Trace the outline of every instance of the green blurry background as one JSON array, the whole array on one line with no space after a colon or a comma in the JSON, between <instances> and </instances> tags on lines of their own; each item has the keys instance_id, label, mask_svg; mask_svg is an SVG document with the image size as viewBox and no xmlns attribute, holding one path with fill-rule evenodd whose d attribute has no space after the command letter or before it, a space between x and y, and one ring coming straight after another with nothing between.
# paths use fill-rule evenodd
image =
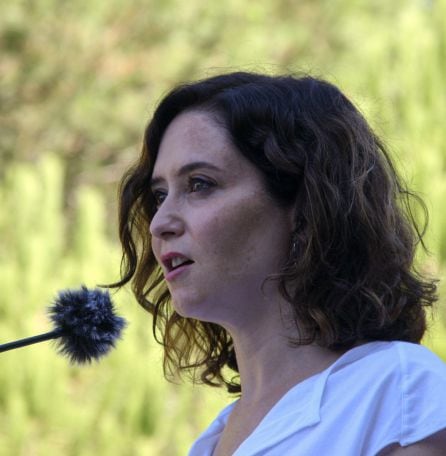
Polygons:
<instances>
[{"instance_id":1,"label":"green blurry background","mask_svg":"<svg viewBox=\"0 0 446 456\"><path fill-rule=\"evenodd\" d=\"M0 8L0 342L50 330L44 310L59 289L114 281L118 278L120 257L116 226L116 191L121 174L138 155L143 128L158 100L174 83L236 69L264 71L270 73L305 70L326 78L338 85L359 105L379 133L384 136L402 173L426 200L431 214L427 243L433 255L419 255L420 268L441 277L446 269L446 214L442 206L446 193L446 141L443 128L446 111L446 0L228 0L224 2L165 0L8 0ZM162 379L161 354L151 336L151 320L137 305L127 289L114 295L120 312L130 323L116 350L101 363L81 368L71 366L47 343L0 355L0 456L75 455L181 455L222 405L229 400L225 393L198 386L168 384ZM440 290L442 298L425 343L446 359L446 333L443 326L445 299Z\"/></svg>"}]
</instances>

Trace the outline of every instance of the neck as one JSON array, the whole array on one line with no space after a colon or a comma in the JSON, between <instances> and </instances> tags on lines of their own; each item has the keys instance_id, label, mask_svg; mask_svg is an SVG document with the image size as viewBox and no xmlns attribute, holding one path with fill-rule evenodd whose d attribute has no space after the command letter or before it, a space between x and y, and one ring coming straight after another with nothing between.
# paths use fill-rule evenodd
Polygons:
<instances>
[{"instance_id":1,"label":"neck","mask_svg":"<svg viewBox=\"0 0 446 456\"><path fill-rule=\"evenodd\" d=\"M296 327L286 329L280 311L273 315L268 311L268 319L262 321L256 318L251 326L245 321L243 325L233 327L228 329L233 339L241 381L242 393L240 402L252 406L266 401L274 403L293 386L309 377L322 371L336 361L341 354L313 344L309 345L294 346L290 344L290 338L296 335Z\"/></svg>"}]
</instances>

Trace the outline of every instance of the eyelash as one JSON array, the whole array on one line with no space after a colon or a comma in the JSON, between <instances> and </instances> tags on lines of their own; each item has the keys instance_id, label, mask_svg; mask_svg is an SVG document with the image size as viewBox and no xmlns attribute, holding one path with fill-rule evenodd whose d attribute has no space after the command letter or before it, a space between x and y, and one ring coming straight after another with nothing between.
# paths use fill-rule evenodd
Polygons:
<instances>
[{"instance_id":1,"label":"eyelash","mask_svg":"<svg viewBox=\"0 0 446 456\"><path fill-rule=\"evenodd\" d=\"M214 183L206 179L199 177L189 177L187 185L187 189L188 193L194 193L206 191L215 185ZM163 190L153 190L153 196L155 200L156 207L159 207L167 196L167 192ZM197 184L200 188L195 187Z\"/></svg>"},{"instance_id":2,"label":"eyelash","mask_svg":"<svg viewBox=\"0 0 446 456\"><path fill-rule=\"evenodd\" d=\"M158 190L153 190L152 193L153 197L155 201L155 207L158 208L162 203L167 195L168 194L164 191Z\"/></svg>"},{"instance_id":3,"label":"eyelash","mask_svg":"<svg viewBox=\"0 0 446 456\"><path fill-rule=\"evenodd\" d=\"M208 180L200 177L190 177L188 180L188 187L191 192L196 192L203 191L207 190L213 186L214 184ZM203 187L199 189L192 190L192 188L197 184L198 184Z\"/></svg>"}]
</instances>

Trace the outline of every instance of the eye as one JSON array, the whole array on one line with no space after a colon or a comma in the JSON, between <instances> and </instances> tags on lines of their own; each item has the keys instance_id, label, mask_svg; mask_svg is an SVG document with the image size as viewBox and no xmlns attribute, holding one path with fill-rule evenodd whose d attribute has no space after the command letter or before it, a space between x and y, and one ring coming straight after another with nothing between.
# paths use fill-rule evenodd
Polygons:
<instances>
[{"instance_id":1,"label":"eye","mask_svg":"<svg viewBox=\"0 0 446 456\"><path fill-rule=\"evenodd\" d=\"M153 197L155 201L157 209L160 206L167 196L167 192L163 190L153 190L152 193Z\"/></svg>"},{"instance_id":2,"label":"eye","mask_svg":"<svg viewBox=\"0 0 446 456\"><path fill-rule=\"evenodd\" d=\"M200 177L191 177L188 184L189 186L189 191L193 193L194 192L198 192L202 191L207 190L213 186L214 186L214 183Z\"/></svg>"}]
</instances>

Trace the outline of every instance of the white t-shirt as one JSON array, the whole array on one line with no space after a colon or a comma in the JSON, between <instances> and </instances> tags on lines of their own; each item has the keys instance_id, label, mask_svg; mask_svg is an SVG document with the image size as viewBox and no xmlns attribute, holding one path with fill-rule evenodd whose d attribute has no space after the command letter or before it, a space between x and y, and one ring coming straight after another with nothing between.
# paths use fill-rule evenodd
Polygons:
<instances>
[{"instance_id":1,"label":"white t-shirt","mask_svg":"<svg viewBox=\"0 0 446 456\"><path fill-rule=\"evenodd\" d=\"M394 442L406 446L446 428L446 364L425 347L417 344L396 341L392 342L373 342L351 349L324 371L307 379L291 388L273 407L249 436L238 448L232 456L374 456L381 450ZM221 411L219 415L196 441L189 452L189 456L211 456L235 403L232 403Z\"/></svg>"}]
</instances>

